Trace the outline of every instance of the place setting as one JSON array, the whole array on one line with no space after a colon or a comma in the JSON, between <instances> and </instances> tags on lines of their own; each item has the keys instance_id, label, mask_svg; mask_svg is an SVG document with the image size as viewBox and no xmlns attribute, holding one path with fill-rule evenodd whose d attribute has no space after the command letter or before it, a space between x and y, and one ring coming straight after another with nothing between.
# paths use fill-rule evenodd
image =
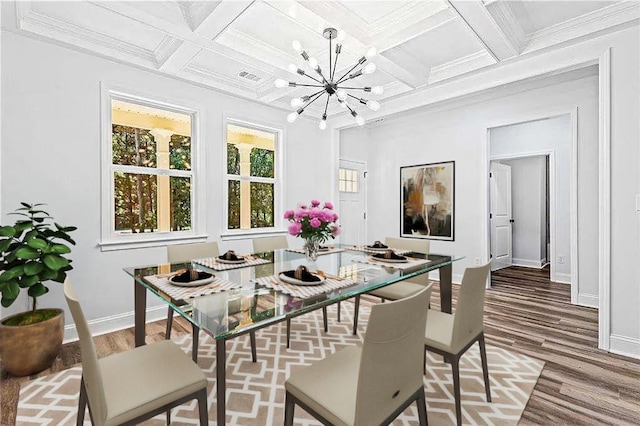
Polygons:
<instances>
[{"instance_id":1,"label":"place setting","mask_svg":"<svg viewBox=\"0 0 640 426\"><path fill-rule=\"evenodd\" d=\"M310 271L305 265L300 265L294 270L283 271L276 275L258 278L254 280L255 283L296 297L304 298L324 293L348 286L353 285L354 281L350 279L327 273L321 270Z\"/></svg>"},{"instance_id":2,"label":"place setting","mask_svg":"<svg viewBox=\"0 0 640 426\"><path fill-rule=\"evenodd\" d=\"M406 270L429 262L431 261L428 259L420 259L406 256L393 249L387 248L383 251L373 253L369 256L355 259L356 262L365 263L382 266L389 268ZM410 251L404 249L403 253L409 253Z\"/></svg>"},{"instance_id":3,"label":"place setting","mask_svg":"<svg viewBox=\"0 0 640 426\"><path fill-rule=\"evenodd\" d=\"M174 300L181 300L231 290L240 287L240 285L223 278L217 276L211 273L193 268L184 268L168 273L162 273L143 277L150 283L155 286L161 291Z\"/></svg>"},{"instance_id":4,"label":"place setting","mask_svg":"<svg viewBox=\"0 0 640 426\"><path fill-rule=\"evenodd\" d=\"M234 250L228 250L227 252L217 257L197 259L193 260L193 262L215 270L220 271L258 265L263 264L270 263L270 261L259 257L248 254L246 255L237 255Z\"/></svg>"},{"instance_id":5,"label":"place setting","mask_svg":"<svg viewBox=\"0 0 640 426\"><path fill-rule=\"evenodd\" d=\"M372 244L368 245L357 245L353 246L353 250L363 251L368 253L377 254L383 254L390 249L397 255L403 255L411 252L410 250L402 249L392 248L384 244L380 241L376 241Z\"/></svg>"}]
</instances>

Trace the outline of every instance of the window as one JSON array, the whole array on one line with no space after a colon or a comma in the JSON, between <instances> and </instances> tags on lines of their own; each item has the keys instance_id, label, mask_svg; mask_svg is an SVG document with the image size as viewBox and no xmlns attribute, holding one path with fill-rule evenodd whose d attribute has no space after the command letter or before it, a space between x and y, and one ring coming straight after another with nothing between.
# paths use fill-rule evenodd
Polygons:
<instances>
[{"instance_id":1,"label":"window","mask_svg":"<svg viewBox=\"0 0 640 426\"><path fill-rule=\"evenodd\" d=\"M108 92L103 104L109 110L103 131L105 142L105 160L103 177L106 181L102 188L108 188L108 193L103 194L103 200L110 210L103 220L103 247L113 245L186 238L193 238L195 229L194 192L195 178L194 169L195 149L194 131L195 111L118 93Z\"/></svg>"},{"instance_id":2,"label":"window","mask_svg":"<svg viewBox=\"0 0 640 426\"><path fill-rule=\"evenodd\" d=\"M278 167L279 161L279 131L244 123L228 121L226 129L226 234L248 233L271 231L280 226L281 210L277 201L279 197L279 184L281 180Z\"/></svg>"},{"instance_id":3,"label":"window","mask_svg":"<svg viewBox=\"0 0 640 426\"><path fill-rule=\"evenodd\" d=\"M358 171L356 170L344 168L339 168L339 177L338 181L339 185L339 192L355 193L359 193L358 184Z\"/></svg>"}]
</instances>

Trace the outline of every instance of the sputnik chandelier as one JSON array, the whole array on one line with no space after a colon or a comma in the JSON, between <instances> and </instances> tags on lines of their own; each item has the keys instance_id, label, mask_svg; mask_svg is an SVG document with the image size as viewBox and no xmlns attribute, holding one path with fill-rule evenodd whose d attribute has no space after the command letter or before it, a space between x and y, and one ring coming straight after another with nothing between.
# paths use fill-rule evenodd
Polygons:
<instances>
[{"instance_id":1,"label":"sputnik chandelier","mask_svg":"<svg viewBox=\"0 0 640 426\"><path fill-rule=\"evenodd\" d=\"M319 128L323 130L327 128L327 110L331 97L335 95L338 102L343 109L347 109L354 118L358 125L362 125L366 122L363 117L356 112L354 107L347 102L351 99L367 106L370 110L377 111L381 105L376 101L358 97L346 91L351 90L368 92L378 95L383 94L383 86L370 87L366 86L360 87L348 86L350 81L362 75L373 73L376 69L375 63L368 62L377 52L373 46L346 72L338 78L335 73L344 38L344 33L333 28L326 28L323 32L323 36L329 40L329 73L327 78L315 58L309 56L297 39L292 42L293 49L302 56L308 66L318 74L319 78L309 74L304 70L293 64L289 64L289 71L295 74L306 77L317 82L312 84L303 84L279 79L275 79L275 86L279 88L290 87L307 87L319 89L315 93L291 99L291 106L297 109L286 117L289 123L293 123L302 112L311 104L326 95L326 100L323 114L319 123ZM333 43L335 39L335 52L333 52ZM332 53L335 53L335 58L332 58ZM359 70L353 71L360 66Z\"/></svg>"}]
</instances>

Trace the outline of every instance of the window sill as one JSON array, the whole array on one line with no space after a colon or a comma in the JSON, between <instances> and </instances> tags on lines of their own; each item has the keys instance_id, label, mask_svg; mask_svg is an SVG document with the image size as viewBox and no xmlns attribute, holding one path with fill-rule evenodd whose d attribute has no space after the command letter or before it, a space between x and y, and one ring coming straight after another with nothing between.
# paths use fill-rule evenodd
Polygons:
<instances>
[{"instance_id":1,"label":"window sill","mask_svg":"<svg viewBox=\"0 0 640 426\"><path fill-rule=\"evenodd\" d=\"M226 233L221 233L220 237L221 241L229 241L246 239L255 238L277 236L286 235L289 233L285 230L277 230L273 229L265 230L257 230L253 229L249 230L227 231Z\"/></svg>"},{"instance_id":2,"label":"window sill","mask_svg":"<svg viewBox=\"0 0 640 426\"><path fill-rule=\"evenodd\" d=\"M147 239L107 240L99 242L98 245L103 252L106 251L127 250L145 248L166 246L176 243L195 243L206 242L208 235L204 234L202 235L191 235L169 236L155 235Z\"/></svg>"}]
</instances>

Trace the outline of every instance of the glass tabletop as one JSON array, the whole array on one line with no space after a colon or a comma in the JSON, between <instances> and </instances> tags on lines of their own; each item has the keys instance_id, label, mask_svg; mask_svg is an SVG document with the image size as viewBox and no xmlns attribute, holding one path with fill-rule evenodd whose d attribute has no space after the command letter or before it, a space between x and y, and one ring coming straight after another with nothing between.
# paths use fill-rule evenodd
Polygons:
<instances>
[{"instance_id":1,"label":"glass tabletop","mask_svg":"<svg viewBox=\"0 0 640 426\"><path fill-rule=\"evenodd\" d=\"M417 275L441 268L463 258L455 256L432 254L427 255L411 252L405 254L408 263L388 263L371 257L371 253L356 250L352 245L330 245L329 251L320 255L316 261L308 262L303 253L290 250L279 250L249 255L253 264L232 266L199 260L184 263L153 265L123 269L135 279L136 283L143 286L172 306L177 312L216 339L225 339L267 326L284 320L393 283ZM219 279L235 288L213 294L180 298L159 284L158 276L165 277L171 273L186 268L191 268L212 273ZM279 278L281 272L294 270L304 264L311 272L322 276L326 281L320 286L297 286L282 282Z\"/></svg>"}]
</instances>

